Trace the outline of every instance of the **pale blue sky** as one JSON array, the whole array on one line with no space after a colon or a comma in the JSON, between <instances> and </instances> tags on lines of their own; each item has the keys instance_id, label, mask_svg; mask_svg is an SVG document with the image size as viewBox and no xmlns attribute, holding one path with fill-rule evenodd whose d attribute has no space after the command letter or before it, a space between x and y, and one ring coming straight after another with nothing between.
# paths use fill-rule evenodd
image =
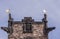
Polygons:
<instances>
[{"instance_id":1,"label":"pale blue sky","mask_svg":"<svg viewBox=\"0 0 60 39\"><path fill-rule=\"evenodd\" d=\"M43 15L42 10L45 9L49 12L47 13L48 17L48 26L51 27L55 26L56 28L56 29L50 32L49 35L49 39L60 39L60 23L59 25L60 21L60 0L0 0L0 27L3 26L5 26L6 28L8 21L8 14L4 11L9 8L11 9L12 18L13 16L14 20L21 20L23 17L30 16L37 21L38 20L40 20L40 22L43 17ZM0 29L0 39L7 39L8 37L6 36L8 36L6 32Z\"/></svg>"}]
</instances>

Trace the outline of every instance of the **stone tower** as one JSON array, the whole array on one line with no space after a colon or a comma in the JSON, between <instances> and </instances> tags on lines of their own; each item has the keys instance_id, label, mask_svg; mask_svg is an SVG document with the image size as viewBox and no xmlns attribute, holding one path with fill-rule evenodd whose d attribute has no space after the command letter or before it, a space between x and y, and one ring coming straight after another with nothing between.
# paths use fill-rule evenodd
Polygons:
<instances>
[{"instance_id":1,"label":"stone tower","mask_svg":"<svg viewBox=\"0 0 60 39\"><path fill-rule=\"evenodd\" d=\"M33 21L35 20L31 18L33 17L23 17L25 18L20 21L14 21L12 17L11 18L11 13L9 13L8 26L9 27L1 27L1 29L2 29L8 33L8 39L48 39L48 33L54 29L56 28L54 27L48 27L47 24L48 20L47 22L47 16L48 15L44 14L44 19L43 17L42 21Z\"/></svg>"}]
</instances>

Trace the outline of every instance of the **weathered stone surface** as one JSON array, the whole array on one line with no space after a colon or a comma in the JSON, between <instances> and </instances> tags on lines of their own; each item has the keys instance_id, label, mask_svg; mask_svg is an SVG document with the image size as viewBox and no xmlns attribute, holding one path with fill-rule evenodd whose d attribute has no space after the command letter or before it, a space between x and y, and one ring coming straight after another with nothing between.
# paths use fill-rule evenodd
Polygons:
<instances>
[{"instance_id":1,"label":"weathered stone surface","mask_svg":"<svg viewBox=\"0 0 60 39\"><path fill-rule=\"evenodd\" d=\"M38 39L43 38L44 35L43 30L44 25L42 24L32 24L33 28L33 33L23 33L23 27L22 29L23 25L24 24L14 24L13 27L13 32L10 36L9 34L9 39L16 39L14 38L19 39L24 39L24 37L28 37L29 36L35 39Z\"/></svg>"},{"instance_id":2,"label":"weathered stone surface","mask_svg":"<svg viewBox=\"0 0 60 39\"><path fill-rule=\"evenodd\" d=\"M8 27L1 27L4 31L8 32L8 39L48 39L48 34L51 31L56 28L55 27L49 28L47 27L47 19L46 19L47 17L46 17L46 14L44 14L44 18L43 19L42 22L38 21L38 22L34 21L34 19L32 19L31 17L24 17L24 19L22 19L22 21L13 21L12 17L11 17L11 14L9 14ZM24 30L23 30L23 26L25 26L25 29L26 29L26 26L27 28L30 28L28 29L29 30L29 33L26 32L26 33L23 33ZM28 26L32 26L32 27L27 27L26 23L29 24ZM30 32L30 30L32 30L32 33ZM30 24L29 24L30 23ZM32 29L31 28L32 28Z\"/></svg>"}]
</instances>

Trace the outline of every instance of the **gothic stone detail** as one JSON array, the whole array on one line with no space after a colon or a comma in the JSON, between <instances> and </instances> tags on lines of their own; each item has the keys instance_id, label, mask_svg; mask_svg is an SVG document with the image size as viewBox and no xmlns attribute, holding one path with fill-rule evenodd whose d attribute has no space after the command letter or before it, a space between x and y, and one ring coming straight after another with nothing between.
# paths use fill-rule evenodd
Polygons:
<instances>
[{"instance_id":1,"label":"gothic stone detail","mask_svg":"<svg viewBox=\"0 0 60 39\"><path fill-rule=\"evenodd\" d=\"M46 14L44 14L44 18L43 18L42 22L38 21L34 21L31 17L23 17L25 18L21 20L23 21L13 21L11 15L12 14L9 14L8 27L1 27L2 29L8 33L8 39L48 39L48 33L54 29L56 28L54 27L48 28L47 25Z\"/></svg>"},{"instance_id":2,"label":"gothic stone detail","mask_svg":"<svg viewBox=\"0 0 60 39\"><path fill-rule=\"evenodd\" d=\"M23 33L23 24L14 24L13 27L13 32L14 33L10 34L9 38L14 38L19 39L17 38L21 39L19 38L24 39L24 37L30 37L38 39L44 37L43 29L44 25L42 24L32 24L33 28L32 31L34 32L30 33Z\"/></svg>"}]
</instances>

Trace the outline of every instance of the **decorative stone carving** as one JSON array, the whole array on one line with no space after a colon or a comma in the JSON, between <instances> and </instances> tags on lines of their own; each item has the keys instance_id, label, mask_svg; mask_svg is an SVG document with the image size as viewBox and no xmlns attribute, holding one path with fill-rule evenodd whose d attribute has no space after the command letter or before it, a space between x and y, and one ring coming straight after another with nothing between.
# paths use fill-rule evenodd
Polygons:
<instances>
[{"instance_id":1,"label":"decorative stone carving","mask_svg":"<svg viewBox=\"0 0 60 39\"><path fill-rule=\"evenodd\" d=\"M23 17L25 18L21 20L23 21L13 21L12 16L11 18L11 14L9 14L8 27L1 27L2 29L8 33L10 33L8 35L8 39L48 39L48 33L54 29L56 28L54 27L52 27L48 28L47 25L47 17L45 13L44 15L44 19L43 17L42 22L38 21L33 21L35 20L31 18L33 17ZM30 33L23 33L23 26L27 26L23 24L26 23L28 23L26 24L31 23L32 29L32 33L28 32ZM29 38L24 38L27 37ZM30 38L31 37L33 38Z\"/></svg>"}]
</instances>

